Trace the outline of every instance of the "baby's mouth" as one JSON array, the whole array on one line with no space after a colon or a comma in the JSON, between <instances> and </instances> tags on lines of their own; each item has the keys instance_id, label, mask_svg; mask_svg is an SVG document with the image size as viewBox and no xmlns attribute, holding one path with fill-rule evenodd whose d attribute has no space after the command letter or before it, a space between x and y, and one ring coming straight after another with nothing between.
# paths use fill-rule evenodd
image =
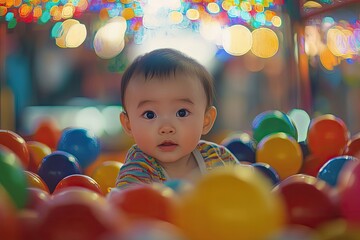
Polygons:
<instances>
[{"instance_id":1,"label":"baby's mouth","mask_svg":"<svg viewBox=\"0 0 360 240\"><path fill-rule=\"evenodd\" d=\"M161 151L168 152L170 152L176 149L177 147L179 145L174 142L170 141L165 141L163 142L162 143L158 145L159 149L161 149Z\"/></svg>"},{"instance_id":2,"label":"baby's mouth","mask_svg":"<svg viewBox=\"0 0 360 240\"><path fill-rule=\"evenodd\" d=\"M172 141L166 141L162 142L159 146L166 146L164 147L169 146L178 145Z\"/></svg>"}]
</instances>

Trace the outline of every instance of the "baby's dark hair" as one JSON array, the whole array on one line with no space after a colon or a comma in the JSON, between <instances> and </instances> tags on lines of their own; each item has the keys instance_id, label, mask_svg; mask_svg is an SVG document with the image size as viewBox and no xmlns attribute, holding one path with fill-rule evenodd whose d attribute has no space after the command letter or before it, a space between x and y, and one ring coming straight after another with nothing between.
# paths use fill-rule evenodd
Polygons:
<instances>
[{"instance_id":1,"label":"baby's dark hair","mask_svg":"<svg viewBox=\"0 0 360 240\"><path fill-rule=\"evenodd\" d=\"M192 58L187 56L179 51L173 49L166 48L162 49L158 49L136 58L128 68L127 68L122 76L121 85L121 101L124 108L124 95L129 82L134 76L144 77L146 82L154 77L166 78L172 74L180 73L184 73L195 76L202 82L207 98L207 108L213 105L214 93L213 78L203 65Z\"/></svg>"}]
</instances>

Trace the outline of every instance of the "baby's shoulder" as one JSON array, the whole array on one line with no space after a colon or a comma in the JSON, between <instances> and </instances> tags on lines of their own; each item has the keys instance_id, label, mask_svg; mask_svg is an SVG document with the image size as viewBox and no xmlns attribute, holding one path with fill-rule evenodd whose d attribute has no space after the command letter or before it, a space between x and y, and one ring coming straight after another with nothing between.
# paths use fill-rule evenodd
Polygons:
<instances>
[{"instance_id":1,"label":"baby's shoulder","mask_svg":"<svg viewBox=\"0 0 360 240\"><path fill-rule=\"evenodd\" d=\"M126 160L142 159L146 159L151 157L146 154L135 144L136 145L131 146L128 151L126 156Z\"/></svg>"},{"instance_id":2,"label":"baby's shoulder","mask_svg":"<svg viewBox=\"0 0 360 240\"><path fill-rule=\"evenodd\" d=\"M137 145L132 145L134 146L130 147L125 158L124 166L125 165L139 165L143 167L149 166L153 166L154 164L154 159L150 156L143 152Z\"/></svg>"},{"instance_id":3,"label":"baby's shoulder","mask_svg":"<svg viewBox=\"0 0 360 240\"><path fill-rule=\"evenodd\" d=\"M204 140L200 140L197 146L197 147L200 152L217 151L223 151L224 148L225 147L216 143Z\"/></svg>"}]
</instances>

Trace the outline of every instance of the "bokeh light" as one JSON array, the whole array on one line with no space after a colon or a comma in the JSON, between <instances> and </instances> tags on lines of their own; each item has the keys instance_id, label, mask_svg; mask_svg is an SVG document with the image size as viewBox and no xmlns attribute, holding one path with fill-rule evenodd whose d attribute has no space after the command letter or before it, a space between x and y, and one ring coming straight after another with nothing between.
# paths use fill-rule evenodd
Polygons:
<instances>
[{"instance_id":1,"label":"bokeh light","mask_svg":"<svg viewBox=\"0 0 360 240\"><path fill-rule=\"evenodd\" d=\"M232 55L236 56L240 56L246 54L251 48L253 43L253 39L250 30L246 27L242 25L234 25L224 30L223 37L223 46L225 51Z\"/></svg>"},{"instance_id":2,"label":"bokeh light","mask_svg":"<svg viewBox=\"0 0 360 240\"><path fill-rule=\"evenodd\" d=\"M275 32L272 30L268 28L257 28L259 29L255 29L252 33L252 37L253 41L251 49L252 53L257 56L263 58L269 58L273 56L278 52L279 46L279 40Z\"/></svg>"}]
</instances>

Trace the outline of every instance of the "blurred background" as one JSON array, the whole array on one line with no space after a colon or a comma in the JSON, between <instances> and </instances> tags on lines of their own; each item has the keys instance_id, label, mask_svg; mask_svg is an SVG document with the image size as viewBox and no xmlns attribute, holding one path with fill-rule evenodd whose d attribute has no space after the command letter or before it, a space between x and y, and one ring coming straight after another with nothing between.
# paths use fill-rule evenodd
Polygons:
<instances>
[{"instance_id":1,"label":"blurred background","mask_svg":"<svg viewBox=\"0 0 360 240\"><path fill-rule=\"evenodd\" d=\"M201 62L215 76L216 94L216 104L219 114L214 128L206 138L219 143L230 131L251 132L253 118L262 112L269 110L279 110L289 114L293 119L307 127L310 118L330 112L343 120L352 134L360 132L360 2L352 0L319 0L315 1L293 0L145 0L0 0L0 71L1 103L0 128L16 131L23 136L32 136L45 121L51 121L60 129L71 127L82 127L90 129L101 139L103 151L123 151L133 142L122 131L119 119L121 110L120 93L120 82L123 71L135 57L157 48L170 47L180 50Z\"/></svg>"}]
</instances>

